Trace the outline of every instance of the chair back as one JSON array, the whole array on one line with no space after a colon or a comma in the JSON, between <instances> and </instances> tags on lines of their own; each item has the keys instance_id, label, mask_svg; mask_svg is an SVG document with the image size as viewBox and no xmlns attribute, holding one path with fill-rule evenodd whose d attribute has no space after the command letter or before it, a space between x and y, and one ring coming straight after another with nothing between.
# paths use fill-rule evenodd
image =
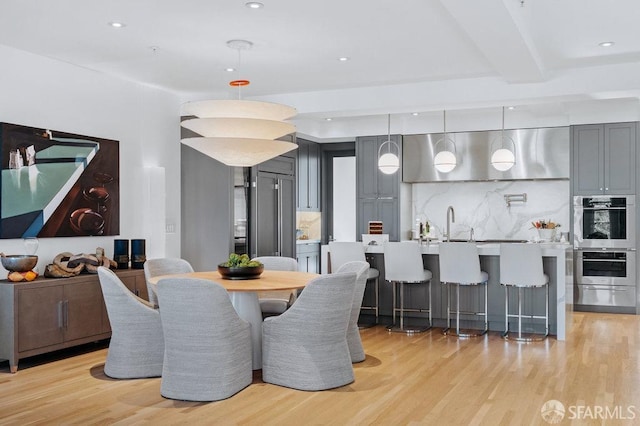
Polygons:
<instances>
[{"instance_id":1,"label":"chair back","mask_svg":"<svg viewBox=\"0 0 640 426\"><path fill-rule=\"evenodd\" d=\"M170 274L177 274L195 272L188 261L180 258L159 258L155 259L150 259L146 260L143 267L148 291L149 301L158 307L158 301L156 293L153 286L149 283L149 279L153 277Z\"/></svg>"},{"instance_id":2,"label":"chair back","mask_svg":"<svg viewBox=\"0 0 640 426\"><path fill-rule=\"evenodd\" d=\"M162 376L161 395L171 398L198 401L209 401L227 398L250 384L252 380L252 360L250 330L250 325L239 317L232 305L227 291L220 285L207 280L191 278L166 278L159 281L157 286L161 317L166 349Z\"/></svg>"},{"instance_id":3,"label":"chair back","mask_svg":"<svg viewBox=\"0 0 640 426\"><path fill-rule=\"evenodd\" d=\"M533 286L541 286L545 284L547 280L543 271L542 250L539 244L510 243L500 245L500 283L526 287Z\"/></svg>"},{"instance_id":4,"label":"chair back","mask_svg":"<svg viewBox=\"0 0 640 426\"><path fill-rule=\"evenodd\" d=\"M425 273L421 250L419 243L414 241L406 241L402 242L384 242L384 249L385 278L387 281L413 283L421 282L425 281Z\"/></svg>"},{"instance_id":5,"label":"chair back","mask_svg":"<svg viewBox=\"0 0 640 426\"><path fill-rule=\"evenodd\" d=\"M439 257L440 281L448 283L471 284L481 283L486 280L481 272L478 251L476 244L469 242L443 242L439 244Z\"/></svg>"},{"instance_id":6,"label":"chair back","mask_svg":"<svg viewBox=\"0 0 640 426\"><path fill-rule=\"evenodd\" d=\"M328 339L346 338L346 334L353 300L357 275L355 272L347 272L322 275L310 281L298 297L297 301L285 312L277 318L277 320L297 322L308 324L308 329L323 335Z\"/></svg>"},{"instance_id":7,"label":"chair back","mask_svg":"<svg viewBox=\"0 0 640 426\"><path fill-rule=\"evenodd\" d=\"M335 272L339 270L342 265L349 262L357 261L366 262L365 251L364 245L360 242L341 242L333 241L329 243L330 271Z\"/></svg>"},{"instance_id":8,"label":"chair back","mask_svg":"<svg viewBox=\"0 0 640 426\"><path fill-rule=\"evenodd\" d=\"M363 298L365 291L369 267L369 263L362 261L345 262L335 273L356 272L356 280L351 308L347 333L347 342L352 362L358 362L362 361L366 358L359 333L358 322Z\"/></svg>"},{"instance_id":9,"label":"chair back","mask_svg":"<svg viewBox=\"0 0 640 426\"><path fill-rule=\"evenodd\" d=\"M111 328L111 338L104 369L105 375L115 378L159 377L162 373L164 352L164 341L160 316L158 310L154 309L150 303L138 297L129 290L115 273L106 267L98 267L98 275Z\"/></svg>"},{"instance_id":10,"label":"chair back","mask_svg":"<svg viewBox=\"0 0 640 426\"><path fill-rule=\"evenodd\" d=\"M284 271L298 271L298 264L296 259L288 257L280 256L261 256L251 259L257 261L263 264L265 269L269 270Z\"/></svg>"}]
</instances>

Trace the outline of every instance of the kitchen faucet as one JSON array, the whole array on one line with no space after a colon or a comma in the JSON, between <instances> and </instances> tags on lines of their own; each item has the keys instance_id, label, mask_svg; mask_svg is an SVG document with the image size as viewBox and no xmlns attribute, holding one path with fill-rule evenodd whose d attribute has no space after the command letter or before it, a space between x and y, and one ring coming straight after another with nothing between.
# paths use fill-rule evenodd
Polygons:
<instances>
[{"instance_id":1,"label":"kitchen faucet","mask_svg":"<svg viewBox=\"0 0 640 426\"><path fill-rule=\"evenodd\" d=\"M452 206L448 206L447 211L446 221L447 237L447 241L451 241L450 228L450 223L455 223L455 214L454 210Z\"/></svg>"}]
</instances>

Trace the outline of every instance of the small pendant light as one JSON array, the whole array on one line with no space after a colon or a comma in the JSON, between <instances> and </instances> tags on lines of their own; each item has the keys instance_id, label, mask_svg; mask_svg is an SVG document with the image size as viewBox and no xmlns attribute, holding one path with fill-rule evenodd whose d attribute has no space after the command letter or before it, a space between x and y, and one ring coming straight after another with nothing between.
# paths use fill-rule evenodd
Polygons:
<instances>
[{"instance_id":1,"label":"small pendant light","mask_svg":"<svg viewBox=\"0 0 640 426\"><path fill-rule=\"evenodd\" d=\"M439 152L437 152L434 158L434 166L438 172L449 173L456 167L457 163L455 142L449 138L447 138L446 127L446 111L443 111L443 137L436 142L434 149L437 151L439 144L444 143L445 149ZM448 141L451 145L454 151L449 151L446 147Z\"/></svg>"},{"instance_id":2,"label":"small pendant light","mask_svg":"<svg viewBox=\"0 0 640 426\"><path fill-rule=\"evenodd\" d=\"M505 127L504 122L505 113L505 109L503 105L502 110L502 120L501 141L500 148L493 152L491 159L491 163L494 168L499 171L507 171L512 168L515 163L515 144L513 140L509 137L505 138L510 141L513 146L513 151L510 150L504 147L505 137L504 133Z\"/></svg>"},{"instance_id":3,"label":"small pendant light","mask_svg":"<svg viewBox=\"0 0 640 426\"><path fill-rule=\"evenodd\" d=\"M382 173L390 175L396 173L399 169L400 164L398 155L391 152L391 147L395 146L396 151L399 155L399 147L396 143L391 140L390 133L390 114L388 114L388 136L387 140L380 145L378 152L378 168ZM381 155L382 150L385 145L388 145L388 152Z\"/></svg>"}]
</instances>

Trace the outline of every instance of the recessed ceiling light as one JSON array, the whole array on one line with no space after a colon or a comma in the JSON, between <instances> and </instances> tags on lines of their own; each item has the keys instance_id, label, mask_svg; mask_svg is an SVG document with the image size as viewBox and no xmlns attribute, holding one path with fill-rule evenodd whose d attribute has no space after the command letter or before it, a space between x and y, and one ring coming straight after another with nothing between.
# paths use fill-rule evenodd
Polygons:
<instances>
[{"instance_id":1,"label":"recessed ceiling light","mask_svg":"<svg viewBox=\"0 0 640 426\"><path fill-rule=\"evenodd\" d=\"M225 71L230 72L236 71L235 70L235 68L229 67L225 69Z\"/></svg>"},{"instance_id":2,"label":"recessed ceiling light","mask_svg":"<svg viewBox=\"0 0 640 426\"><path fill-rule=\"evenodd\" d=\"M259 2L249 2L245 3L245 6L252 9L259 9L264 7L264 4Z\"/></svg>"},{"instance_id":3,"label":"recessed ceiling light","mask_svg":"<svg viewBox=\"0 0 640 426\"><path fill-rule=\"evenodd\" d=\"M350 60L350 58L348 57L340 57L337 59L341 62L345 62Z\"/></svg>"},{"instance_id":4,"label":"recessed ceiling light","mask_svg":"<svg viewBox=\"0 0 640 426\"><path fill-rule=\"evenodd\" d=\"M332 121L332 118L325 118L326 121Z\"/></svg>"},{"instance_id":5,"label":"recessed ceiling light","mask_svg":"<svg viewBox=\"0 0 640 426\"><path fill-rule=\"evenodd\" d=\"M599 43L600 48L601 47L610 47L614 45L616 43L612 41L606 41Z\"/></svg>"},{"instance_id":6,"label":"recessed ceiling light","mask_svg":"<svg viewBox=\"0 0 640 426\"><path fill-rule=\"evenodd\" d=\"M110 22L107 24L114 28L122 28L126 26L126 24L120 22L112 21L114 22Z\"/></svg>"},{"instance_id":7,"label":"recessed ceiling light","mask_svg":"<svg viewBox=\"0 0 640 426\"><path fill-rule=\"evenodd\" d=\"M515 106L508 106L507 109L510 110L514 110L515 108Z\"/></svg>"},{"instance_id":8,"label":"recessed ceiling light","mask_svg":"<svg viewBox=\"0 0 640 426\"><path fill-rule=\"evenodd\" d=\"M418 112L414 112L413 111L412 116L417 116L420 114Z\"/></svg>"}]
</instances>

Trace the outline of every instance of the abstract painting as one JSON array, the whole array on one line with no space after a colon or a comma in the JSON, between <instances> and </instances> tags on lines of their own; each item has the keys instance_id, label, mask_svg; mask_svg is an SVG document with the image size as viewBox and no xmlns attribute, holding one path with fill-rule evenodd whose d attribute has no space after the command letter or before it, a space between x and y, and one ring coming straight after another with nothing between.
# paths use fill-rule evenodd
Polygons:
<instances>
[{"instance_id":1,"label":"abstract painting","mask_svg":"<svg viewBox=\"0 0 640 426\"><path fill-rule=\"evenodd\" d=\"M0 238L53 237L110 235L119 235L119 141L62 132L57 130L36 128L0 122L1 195L0 200Z\"/></svg>"}]
</instances>

